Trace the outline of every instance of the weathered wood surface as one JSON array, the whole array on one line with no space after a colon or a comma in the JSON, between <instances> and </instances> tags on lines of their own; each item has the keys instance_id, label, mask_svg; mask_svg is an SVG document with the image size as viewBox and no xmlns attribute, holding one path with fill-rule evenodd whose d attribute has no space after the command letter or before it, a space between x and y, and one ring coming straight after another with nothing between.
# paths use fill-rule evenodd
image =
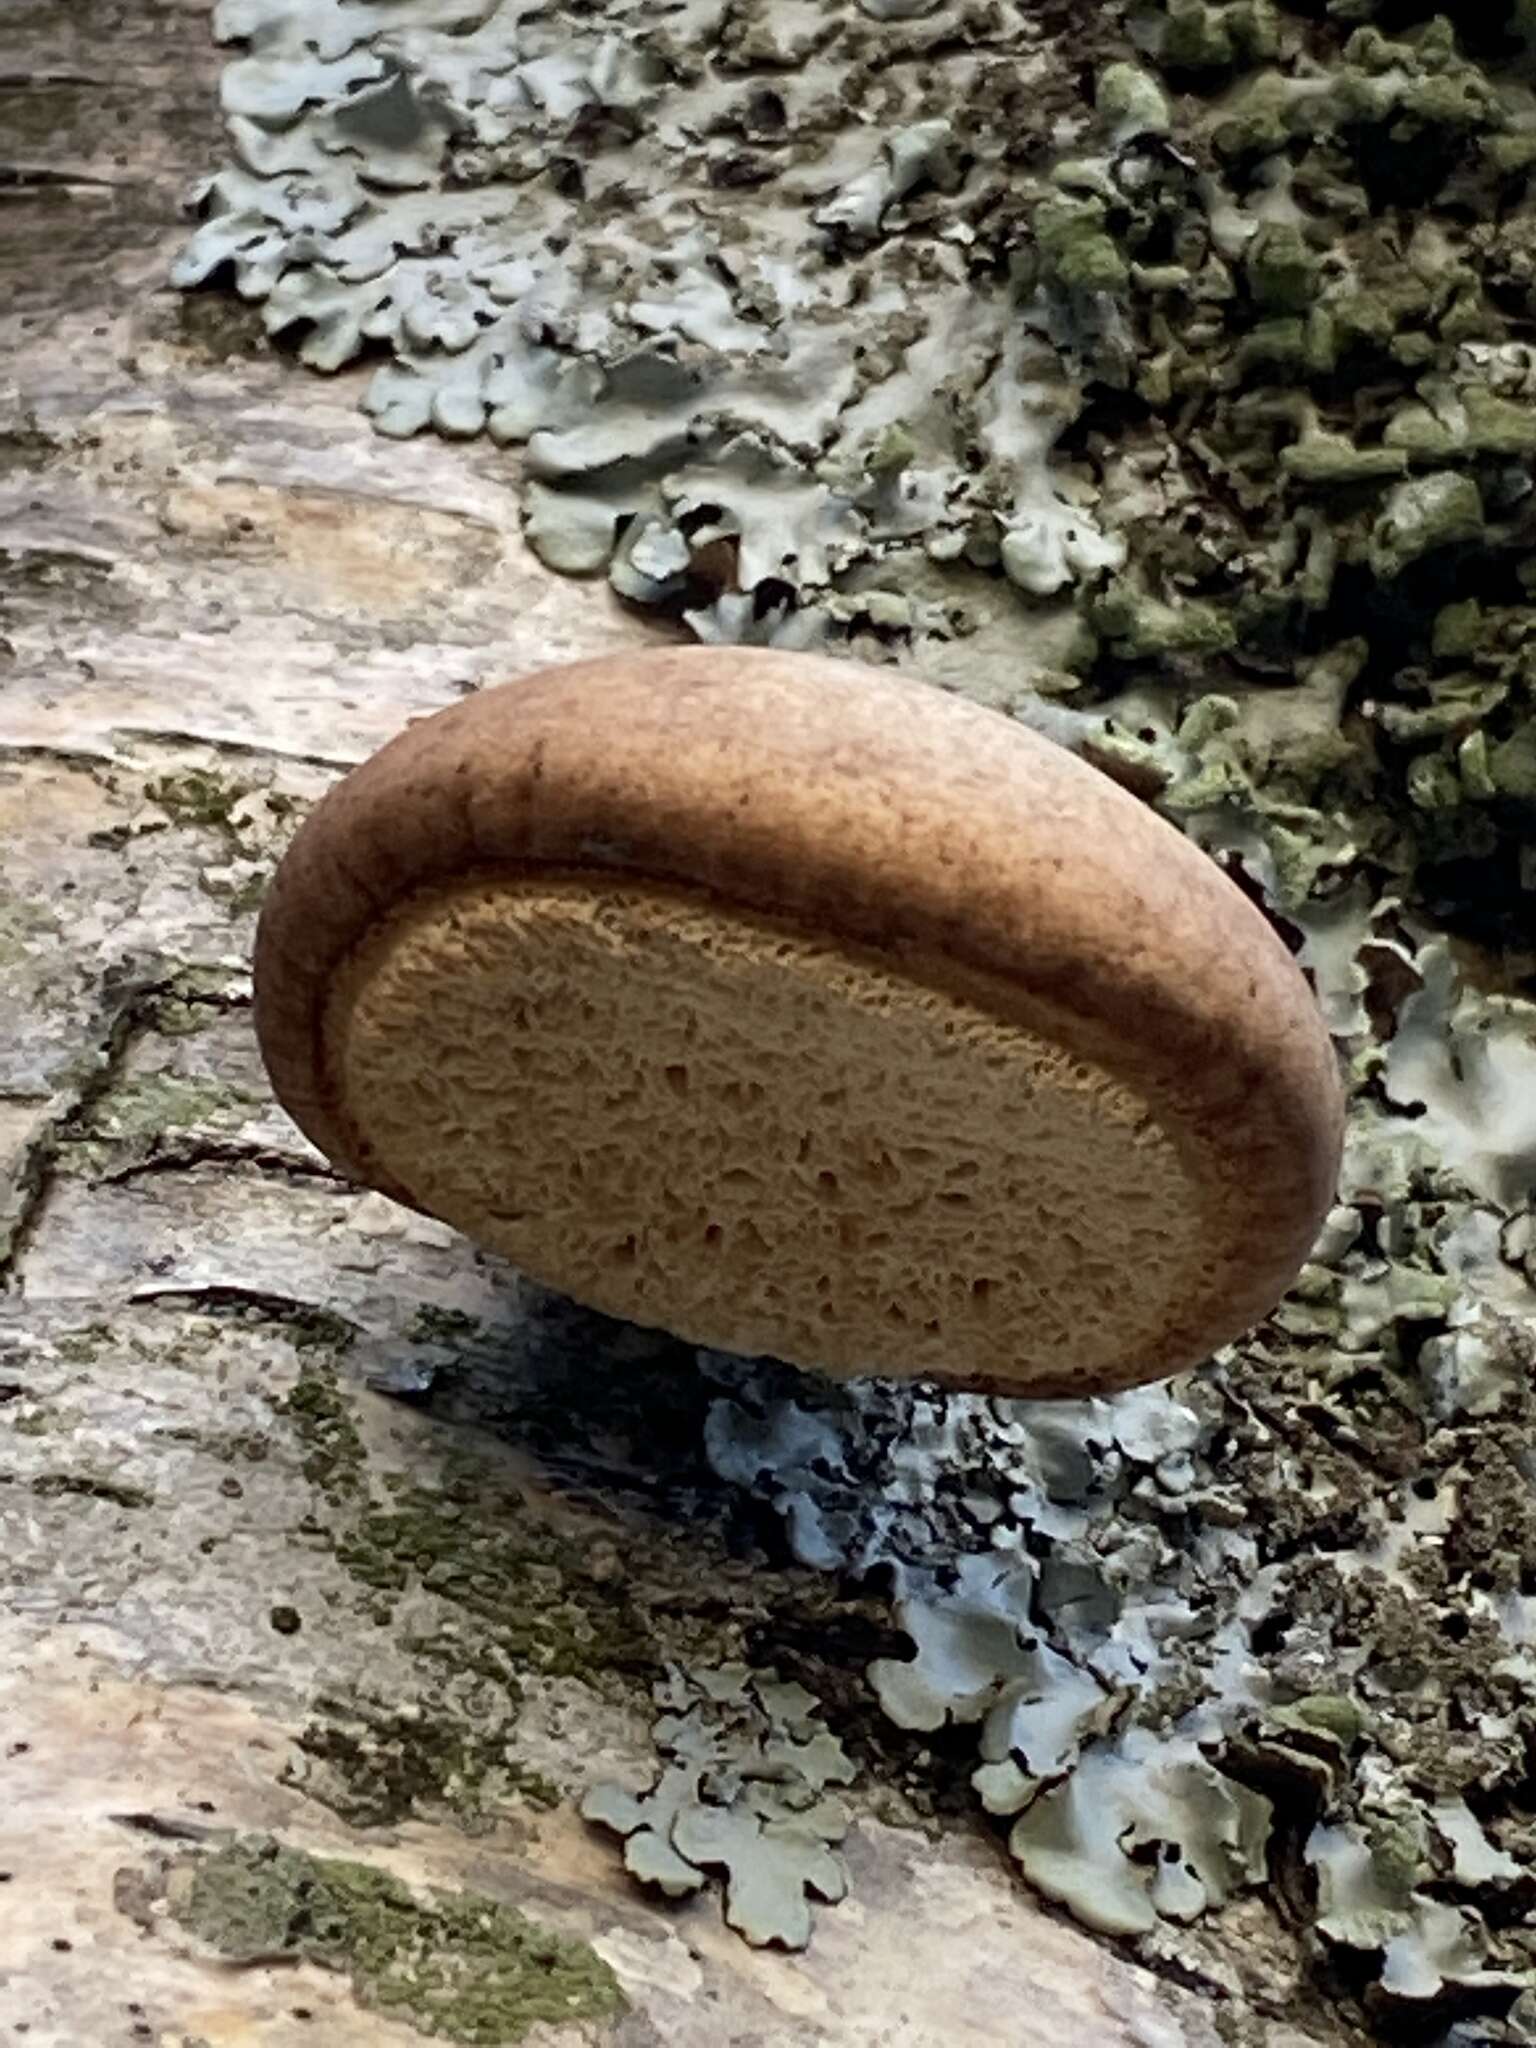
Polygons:
<instances>
[{"instance_id":1,"label":"weathered wood surface","mask_svg":"<svg viewBox=\"0 0 1536 2048\"><path fill-rule=\"evenodd\" d=\"M653 635L605 590L552 579L522 546L507 456L486 445L378 441L357 408L355 376L320 381L267 350L237 305L167 288L186 188L216 151L216 67L204 0L8 0L0 30L0 819L0 1218L9 1247L0 1362L0 1738L0 2034L34 2048L409 2043L418 2032L359 2005L343 1972L202 1951L151 1903L155 1863L200 1830L263 1831L317 1855L362 1858L409 1880L509 1901L606 1958L630 2002L625 2018L538 2030L535 2037L629 2044L946 2044L946 2048L1206 2048L1222 2039L1287 2048L1318 2038L1283 2019L1288 1968L1232 1925L1232 1992L1223 2005L1150 1974L1031 1902L988 1832L962 1814L937 1830L885 1825L866 1800L849 1848L855 1888L800 1957L750 1950L723 1926L714 1894L674 1907L638 1893L573 1802L600 1775L643 1781L650 1761L646 1686L631 1645L763 1661L820 1639L823 1679L880 1618L811 1576L728 1555L700 1474L667 1469L701 1397L681 1363L536 1300L460 1242L336 1181L271 1104L247 1028L252 905L297 809L404 723L494 676ZM430 1489L456 1474L458 1532L491 1581L386 1599L337 1554L394 1475ZM441 1644L473 1648L529 1590L551 1600L568 1634L531 1629L523 1669L474 1708L498 1758L470 1815L459 1777L410 1738L463 1696ZM562 1408L599 1430L610 1368L677 1413L634 1432L643 1453L626 1486L556 1497L531 1444L556 1457ZM449 1316L473 1316L496 1335L495 1383L477 1412L428 1417L367 1389L367 1374L432 1355Z\"/></svg>"}]
</instances>

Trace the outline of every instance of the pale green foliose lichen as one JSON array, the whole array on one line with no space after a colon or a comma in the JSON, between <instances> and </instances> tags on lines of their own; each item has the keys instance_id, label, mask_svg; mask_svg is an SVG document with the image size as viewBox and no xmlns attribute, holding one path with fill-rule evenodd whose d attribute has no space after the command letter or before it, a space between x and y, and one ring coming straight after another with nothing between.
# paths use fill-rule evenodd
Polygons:
<instances>
[{"instance_id":1,"label":"pale green foliose lichen","mask_svg":"<svg viewBox=\"0 0 1536 2048\"><path fill-rule=\"evenodd\" d=\"M804 1949L812 1934L809 1895L835 1904L847 1891L847 1873L836 1850L850 1826L847 1806L827 1787L848 1785L856 1775L853 1763L819 1719L819 1703L804 1687L738 1664L673 1671L656 1689L657 1702L667 1708L653 1732L663 1765L652 1787L638 1795L606 1782L590 1788L580 1807L585 1818L622 1836L626 1864L637 1880L674 1898L702 1889L711 1869L724 1873L726 1921L754 1945Z\"/></svg>"}]
</instances>

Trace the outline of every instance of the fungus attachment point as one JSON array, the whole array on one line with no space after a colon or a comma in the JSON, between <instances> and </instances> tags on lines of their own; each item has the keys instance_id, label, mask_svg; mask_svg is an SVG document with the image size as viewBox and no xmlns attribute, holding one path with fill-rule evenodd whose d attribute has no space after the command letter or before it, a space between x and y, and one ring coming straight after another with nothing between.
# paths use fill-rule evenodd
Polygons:
<instances>
[{"instance_id":1,"label":"fungus attachment point","mask_svg":"<svg viewBox=\"0 0 1536 2048\"><path fill-rule=\"evenodd\" d=\"M854 664L756 651L690 648L577 664L502 686L416 725L337 786L299 832L268 897L257 945L257 1027L278 1095L315 1143L356 1178L448 1221L580 1301L707 1345L848 1373L923 1374L1009 1394L1089 1395L1187 1366L1266 1312L1296 1273L1333 1193L1342 1108L1332 1051L1304 980L1268 924L1200 851L1098 772L1019 725L923 685Z\"/></svg>"}]
</instances>

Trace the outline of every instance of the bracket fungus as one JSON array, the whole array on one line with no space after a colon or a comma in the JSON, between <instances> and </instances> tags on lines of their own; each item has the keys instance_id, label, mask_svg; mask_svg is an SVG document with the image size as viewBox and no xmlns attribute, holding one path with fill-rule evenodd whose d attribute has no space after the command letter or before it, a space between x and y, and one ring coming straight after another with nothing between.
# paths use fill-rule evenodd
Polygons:
<instances>
[{"instance_id":1,"label":"bracket fungus","mask_svg":"<svg viewBox=\"0 0 1536 2048\"><path fill-rule=\"evenodd\" d=\"M414 726L345 779L302 828L275 881L258 934L256 1021L278 1095L321 1150L357 1179L445 1220L582 1302L704 1345L852 1374L925 1375L1007 1394L1078 1395L1161 1376L1190 1364L1267 1312L1302 1264L1335 1189L1342 1102L1331 1046L1304 978L1267 922L1208 857L1101 773L1020 725L925 685L847 663L770 651L660 650L557 668L486 692Z\"/></svg>"}]
</instances>

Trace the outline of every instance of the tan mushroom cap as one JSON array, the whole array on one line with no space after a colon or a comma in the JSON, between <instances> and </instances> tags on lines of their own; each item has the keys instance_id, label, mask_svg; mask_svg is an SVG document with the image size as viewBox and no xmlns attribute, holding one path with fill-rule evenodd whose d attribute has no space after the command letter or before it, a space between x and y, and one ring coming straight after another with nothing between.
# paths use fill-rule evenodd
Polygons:
<instances>
[{"instance_id":1,"label":"tan mushroom cap","mask_svg":"<svg viewBox=\"0 0 1536 2048\"><path fill-rule=\"evenodd\" d=\"M498 687L414 726L338 784L297 835L268 896L257 941L257 1030L278 1096L316 1145L355 1178L451 1223L577 1300L700 1343L845 1373L923 1374L999 1393L1078 1396L1155 1378L1194 1362L1265 1314L1296 1274L1334 1191L1343 1117L1336 1063L1306 982L1263 917L1198 849L1099 772L1009 719L883 670L776 652L688 648L581 662Z\"/></svg>"}]
</instances>

